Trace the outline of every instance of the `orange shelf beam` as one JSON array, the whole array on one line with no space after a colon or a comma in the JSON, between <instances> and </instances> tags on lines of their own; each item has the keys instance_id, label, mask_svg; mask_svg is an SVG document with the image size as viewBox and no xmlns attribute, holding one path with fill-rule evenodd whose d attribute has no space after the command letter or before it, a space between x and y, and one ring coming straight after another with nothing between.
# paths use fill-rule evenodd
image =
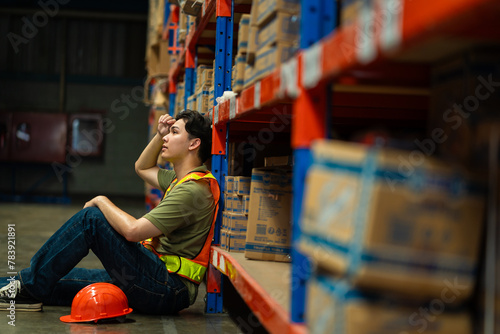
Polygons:
<instances>
[{"instance_id":1,"label":"orange shelf beam","mask_svg":"<svg viewBox=\"0 0 500 334\"><path fill-rule=\"evenodd\" d=\"M227 276L235 288L252 311L267 330L272 333L297 334L307 334L306 326L299 324L291 323L289 315L280 304L275 301L268 292L264 290L229 253L215 246L212 246L210 259L212 265L222 273Z\"/></svg>"}]
</instances>

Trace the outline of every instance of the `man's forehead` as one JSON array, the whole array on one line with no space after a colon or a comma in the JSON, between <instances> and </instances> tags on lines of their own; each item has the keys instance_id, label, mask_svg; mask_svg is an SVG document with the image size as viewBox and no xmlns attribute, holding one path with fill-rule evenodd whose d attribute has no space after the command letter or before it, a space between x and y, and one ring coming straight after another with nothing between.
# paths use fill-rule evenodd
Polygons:
<instances>
[{"instance_id":1,"label":"man's forehead","mask_svg":"<svg viewBox=\"0 0 500 334\"><path fill-rule=\"evenodd\" d=\"M184 119L180 119L176 121L172 126L172 127L176 127L181 129L185 129L185 127L186 121Z\"/></svg>"}]
</instances>

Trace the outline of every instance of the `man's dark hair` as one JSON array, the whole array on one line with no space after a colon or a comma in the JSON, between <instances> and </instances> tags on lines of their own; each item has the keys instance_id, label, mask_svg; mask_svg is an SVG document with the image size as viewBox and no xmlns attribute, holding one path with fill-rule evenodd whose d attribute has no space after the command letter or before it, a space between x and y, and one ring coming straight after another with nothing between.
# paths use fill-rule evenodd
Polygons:
<instances>
[{"instance_id":1,"label":"man's dark hair","mask_svg":"<svg viewBox=\"0 0 500 334\"><path fill-rule=\"evenodd\" d=\"M175 118L176 120L183 119L186 121L185 128L189 135L189 139L200 138L201 142L199 151L197 152L202 164L211 156L212 139L211 122L209 118L202 115L199 112L188 109L185 109L178 114Z\"/></svg>"}]
</instances>

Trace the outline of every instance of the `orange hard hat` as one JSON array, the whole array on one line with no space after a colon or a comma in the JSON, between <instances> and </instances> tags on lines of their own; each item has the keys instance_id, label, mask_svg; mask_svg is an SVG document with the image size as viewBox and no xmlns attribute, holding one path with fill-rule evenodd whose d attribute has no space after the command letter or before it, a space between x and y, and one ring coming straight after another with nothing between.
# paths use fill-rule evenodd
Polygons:
<instances>
[{"instance_id":1,"label":"orange hard hat","mask_svg":"<svg viewBox=\"0 0 500 334\"><path fill-rule=\"evenodd\" d=\"M113 284L107 283L95 283L90 285L89 285L79 291L74 298L71 307L71 313L72 314L60 317L60 320L64 322L85 322L94 321L96 322L100 319L105 319L123 316L132 312L133 310L128 307L128 299L122 290Z\"/></svg>"}]
</instances>

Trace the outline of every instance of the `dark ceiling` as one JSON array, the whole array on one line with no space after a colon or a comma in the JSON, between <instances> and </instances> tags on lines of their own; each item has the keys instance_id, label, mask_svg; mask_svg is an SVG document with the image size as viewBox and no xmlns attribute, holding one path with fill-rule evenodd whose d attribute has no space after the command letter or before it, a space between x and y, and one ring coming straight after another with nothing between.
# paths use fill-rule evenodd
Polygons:
<instances>
[{"instance_id":1,"label":"dark ceiling","mask_svg":"<svg viewBox=\"0 0 500 334\"><path fill-rule=\"evenodd\" d=\"M40 8L40 3L44 3L48 5L55 2L59 5L61 9L72 10L92 11L99 12L129 13L146 14L148 11L148 0L0 0L0 8L6 9L7 8L14 8L35 9Z\"/></svg>"}]
</instances>

